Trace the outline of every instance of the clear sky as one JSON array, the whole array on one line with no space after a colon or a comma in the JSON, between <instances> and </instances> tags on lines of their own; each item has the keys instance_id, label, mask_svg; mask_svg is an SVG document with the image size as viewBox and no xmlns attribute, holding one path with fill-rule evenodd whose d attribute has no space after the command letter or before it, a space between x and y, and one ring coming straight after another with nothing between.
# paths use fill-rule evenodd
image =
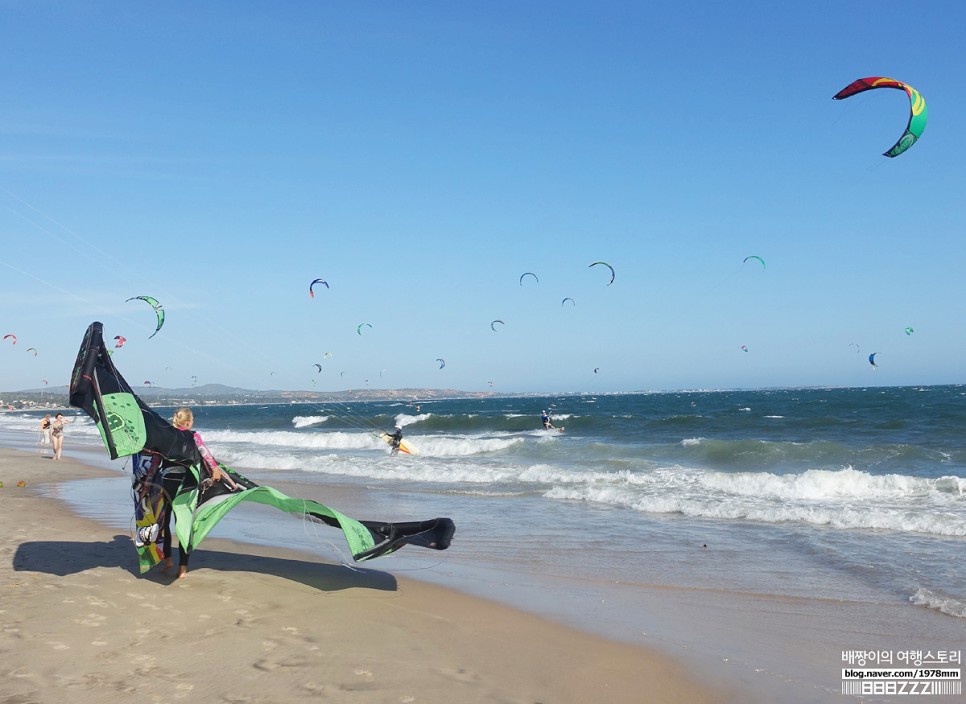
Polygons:
<instances>
[{"instance_id":1,"label":"clear sky","mask_svg":"<svg viewBox=\"0 0 966 704\"><path fill-rule=\"evenodd\" d=\"M66 384L84 329L95 319L128 342L113 358L130 383L173 387L214 382L257 389L440 388L518 392L964 383L966 342L966 93L962 2L532 2L370 1L40 2L1 0L0 21L0 333L19 336L0 344L0 391ZM930 120L921 141L895 160L881 156L903 132L910 109L905 92L879 89L837 102L830 97L856 78L878 75L906 81L926 97ZM168 318L154 338L155 313L135 295L159 298Z\"/></svg>"}]
</instances>

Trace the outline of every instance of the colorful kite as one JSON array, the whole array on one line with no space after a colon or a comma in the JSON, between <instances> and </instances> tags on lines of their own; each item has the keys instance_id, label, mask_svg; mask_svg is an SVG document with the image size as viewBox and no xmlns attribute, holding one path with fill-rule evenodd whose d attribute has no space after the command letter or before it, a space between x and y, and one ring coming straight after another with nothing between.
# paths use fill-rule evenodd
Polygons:
<instances>
[{"instance_id":1,"label":"colorful kite","mask_svg":"<svg viewBox=\"0 0 966 704\"><path fill-rule=\"evenodd\" d=\"M142 300L148 303L155 311L157 319L156 330L147 338L150 339L154 337L164 324L165 316L165 312L160 302L150 296L138 296L127 299L125 302L129 302L133 300Z\"/></svg>"},{"instance_id":2,"label":"colorful kite","mask_svg":"<svg viewBox=\"0 0 966 704\"><path fill-rule=\"evenodd\" d=\"M309 289L310 297L314 298L314 292L313 288L315 284L320 283L324 285L327 289L330 288L328 283L320 278L318 278L311 282Z\"/></svg>"},{"instance_id":3,"label":"colorful kite","mask_svg":"<svg viewBox=\"0 0 966 704\"><path fill-rule=\"evenodd\" d=\"M928 113L924 99L915 89L904 83L887 77L869 77L856 80L833 96L833 99L841 100L871 89L890 88L906 91L910 101L910 115L905 131L896 143L882 155L892 158L900 155L911 147L922 134L926 125Z\"/></svg>"},{"instance_id":4,"label":"colorful kite","mask_svg":"<svg viewBox=\"0 0 966 704\"><path fill-rule=\"evenodd\" d=\"M185 476L170 503L179 545L187 552L195 550L210 531L239 503L247 501L268 505L306 520L341 529L354 560L363 561L389 554L408 544L440 551L448 548L455 531L453 520L443 517L420 521L396 523L356 520L315 501L290 497L272 487L258 485L225 465L218 464L226 479L205 483L206 470L193 432L177 429L139 398L113 365L102 337L102 324L95 322L90 325L81 345L71 377L69 400L71 406L82 409L94 422L111 458L144 453L160 456L165 462L184 468ZM146 572L161 560L140 560L141 571ZM141 484L145 478L135 475L136 489L149 489Z\"/></svg>"}]
</instances>

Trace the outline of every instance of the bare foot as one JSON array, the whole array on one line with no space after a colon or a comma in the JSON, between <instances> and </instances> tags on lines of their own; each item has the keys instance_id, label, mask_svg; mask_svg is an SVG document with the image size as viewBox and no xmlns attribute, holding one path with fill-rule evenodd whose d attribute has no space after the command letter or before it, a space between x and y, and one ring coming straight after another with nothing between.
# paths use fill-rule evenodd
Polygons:
<instances>
[{"instance_id":1,"label":"bare foot","mask_svg":"<svg viewBox=\"0 0 966 704\"><path fill-rule=\"evenodd\" d=\"M181 565L178 569L177 579L183 579L186 575L187 571L187 567L185 565Z\"/></svg>"},{"instance_id":2,"label":"bare foot","mask_svg":"<svg viewBox=\"0 0 966 704\"><path fill-rule=\"evenodd\" d=\"M166 574L170 572L170 571L174 566L173 559L169 557L163 561L162 572Z\"/></svg>"}]
</instances>

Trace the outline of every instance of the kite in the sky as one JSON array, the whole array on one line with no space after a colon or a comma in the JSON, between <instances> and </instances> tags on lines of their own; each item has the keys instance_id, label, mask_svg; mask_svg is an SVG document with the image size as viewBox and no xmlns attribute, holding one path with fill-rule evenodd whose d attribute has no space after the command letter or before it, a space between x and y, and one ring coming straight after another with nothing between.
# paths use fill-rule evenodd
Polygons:
<instances>
[{"instance_id":1,"label":"kite in the sky","mask_svg":"<svg viewBox=\"0 0 966 704\"><path fill-rule=\"evenodd\" d=\"M748 352L748 350L747 346L743 345L741 345L741 349L745 352Z\"/></svg>"},{"instance_id":2,"label":"kite in the sky","mask_svg":"<svg viewBox=\"0 0 966 704\"><path fill-rule=\"evenodd\" d=\"M502 325L505 325L504 321L497 319L491 322L490 326L492 331L497 331L495 325L498 323Z\"/></svg>"},{"instance_id":3,"label":"kite in the sky","mask_svg":"<svg viewBox=\"0 0 966 704\"><path fill-rule=\"evenodd\" d=\"M575 300L569 297L565 297L561 302L561 306L564 307L565 303L569 300L575 308Z\"/></svg>"},{"instance_id":4,"label":"kite in the sky","mask_svg":"<svg viewBox=\"0 0 966 704\"><path fill-rule=\"evenodd\" d=\"M765 261L762 257L755 255L751 255L744 258L743 263L747 263L750 260L757 260L761 265L764 270L766 267Z\"/></svg>"},{"instance_id":5,"label":"kite in the sky","mask_svg":"<svg viewBox=\"0 0 966 704\"><path fill-rule=\"evenodd\" d=\"M35 357L38 355L38 352L36 348L32 347L31 348L27 348L26 352L32 352Z\"/></svg>"},{"instance_id":6,"label":"kite in the sky","mask_svg":"<svg viewBox=\"0 0 966 704\"><path fill-rule=\"evenodd\" d=\"M2 339L2 341L6 341L7 339L11 339L13 345L16 345L17 341L17 336L11 333L12 334L6 334Z\"/></svg>"},{"instance_id":7,"label":"kite in the sky","mask_svg":"<svg viewBox=\"0 0 966 704\"><path fill-rule=\"evenodd\" d=\"M920 93L907 84L890 78L882 77L868 77L859 79L844 88L834 95L832 99L841 100L871 89L890 88L906 91L910 101L910 114L905 130L897 142L882 155L893 158L908 150L921 136L926 125L928 114L926 104Z\"/></svg>"},{"instance_id":8,"label":"kite in the sky","mask_svg":"<svg viewBox=\"0 0 966 704\"><path fill-rule=\"evenodd\" d=\"M439 369L440 369L444 368L446 364L444 359L438 357L435 361L439 362Z\"/></svg>"},{"instance_id":9,"label":"kite in the sky","mask_svg":"<svg viewBox=\"0 0 966 704\"><path fill-rule=\"evenodd\" d=\"M310 297L314 298L314 292L313 288L315 284L320 283L324 285L327 289L330 288L328 283L320 278L318 278L311 282L309 289Z\"/></svg>"},{"instance_id":10,"label":"kite in the sky","mask_svg":"<svg viewBox=\"0 0 966 704\"><path fill-rule=\"evenodd\" d=\"M877 368L878 365L876 364L875 359L874 359L877 353L873 353L869 355L868 360L872 367Z\"/></svg>"},{"instance_id":11,"label":"kite in the sky","mask_svg":"<svg viewBox=\"0 0 966 704\"><path fill-rule=\"evenodd\" d=\"M371 324L367 323L360 323L357 327L357 334L360 335L362 334L362 328L365 327L372 328Z\"/></svg>"},{"instance_id":12,"label":"kite in the sky","mask_svg":"<svg viewBox=\"0 0 966 704\"><path fill-rule=\"evenodd\" d=\"M535 273L529 272L525 272L520 276L519 281L520 285L523 286L524 278L528 276L532 277L539 284L539 280Z\"/></svg>"},{"instance_id":13,"label":"kite in the sky","mask_svg":"<svg viewBox=\"0 0 966 704\"><path fill-rule=\"evenodd\" d=\"M119 335L114 337L114 339L116 342L114 349L118 349L122 347L126 342L126 338Z\"/></svg>"},{"instance_id":14,"label":"kite in the sky","mask_svg":"<svg viewBox=\"0 0 966 704\"><path fill-rule=\"evenodd\" d=\"M606 262L602 261L598 261L589 265L589 267L593 267L598 265L602 265L606 267L610 270L610 279L607 285L611 285L614 281L616 276L614 269L611 265Z\"/></svg>"},{"instance_id":15,"label":"kite in the sky","mask_svg":"<svg viewBox=\"0 0 966 704\"><path fill-rule=\"evenodd\" d=\"M151 305L155 312L157 317L156 329L148 339L153 338L162 327L165 319L165 312L160 302L150 296L138 296L127 299L126 303L133 300L142 300Z\"/></svg>"},{"instance_id":16,"label":"kite in the sky","mask_svg":"<svg viewBox=\"0 0 966 704\"><path fill-rule=\"evenodd\" d=\"M858 344L856 343L850 343L849 346L855 346L856 348L856 352L857 354L860 353L860 348Z\"/></svg>"},{"instance_id":17,"label":"kite in the sky","mask_svg":"<svg viewBox=\"0 0 966 704\"><path fill-rule=\"evenodd\" d=\"M272 487L258 485L225 465L218 465L226 478L217 482L205 481L207 474L193 431L177 429L139 398L114 366L104 341L101 323L95 322L88 327L70 378L69 405L81 409L92 418L112 460L134 454L158 456L167 465L178 465L184 469L184 477L171 501L161 510L172 510L175 519L178 542L188 554L196 549L209 532L234 507L245 500L265 504L306 519L342 530L354 560L363 561L389 554L408 544L438 550L448 548L456 528L449 518L397 523L355 520L316 501L290 497ZM160 555L159 544L151 543L152 551L139 549L140 570L145 573L167 556ZM138 476L135 468L137 486L149 491L156 486L148 476ZM163 526L166 518L162 514L157 520Z\"/></svg>"},{"instance_id":18,"label":"kite in the sky","mask_svg":"<svg viewBox=\"0 0 966 704\"><path fill-rule=\"evenodd\" d=\"M906 327L904 331L906 335L911 335L914 333L914 329L911 327Z\"/></svg>"},{"instance_id":19,"label":"kite in the sky","mask_svg":"<svg viewBox=\"0 0 966 704\"><path fill-rule=\"evenodd\" d=\"M318 373L321 373L322 371L322 365L318 363L315 363L313 366L316 368Z\"/></svg>"}]
</instances>

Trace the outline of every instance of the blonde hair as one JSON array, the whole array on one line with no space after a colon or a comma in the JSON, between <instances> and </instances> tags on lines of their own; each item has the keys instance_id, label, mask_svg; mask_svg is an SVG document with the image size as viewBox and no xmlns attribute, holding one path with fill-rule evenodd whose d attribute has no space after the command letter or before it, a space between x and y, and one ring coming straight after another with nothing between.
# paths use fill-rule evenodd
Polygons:
<instances>
[{"instance_id":1,"label":"blonde hair","mask_svg":"<svg viewBox=\"0 0 966 704\"><path fill-rule=\"evenodd\" d=\"M189 429L193 424L193 414L190 408L179 408L173 413L172 422L175 427L179 429Z\"/></svg>"}]
</instances>

